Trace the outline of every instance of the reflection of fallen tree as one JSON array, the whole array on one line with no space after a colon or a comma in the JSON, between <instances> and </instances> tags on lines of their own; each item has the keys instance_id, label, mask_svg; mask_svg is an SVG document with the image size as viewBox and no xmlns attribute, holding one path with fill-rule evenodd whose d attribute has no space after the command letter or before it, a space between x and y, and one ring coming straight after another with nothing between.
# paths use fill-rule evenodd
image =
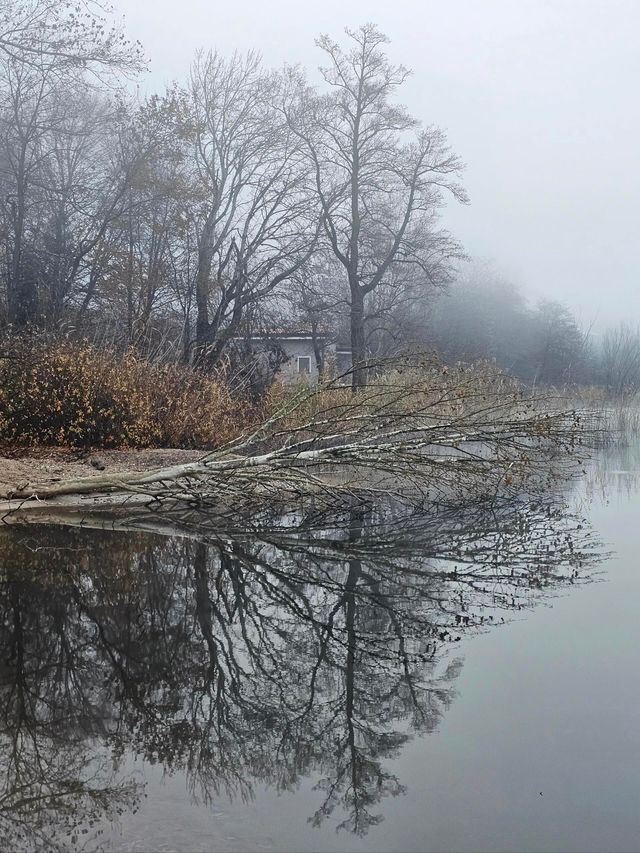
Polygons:
<instances>
[{"instance_id":1,"label":"reflection of fallen tree","mask_svg":"<svg viewBox=\"0 0 640 853\"><path fill-rule=\"evenodd\" d=\"M59 512L95 513L125 516L149 509L185 513L223 504L313 497L330 505L346 494L392 492L403 494L453 496L495 492L514 483L532 488L560 468L584 436L584 421L577 412L560 410L551 400L524 392L499 373L457 370L443 375L427 363L409 365L400 361L388 366L379 380L354 394L335 381L315 389L304 389L284 401L261 427L194 462L142 473L105 474L51 484L36 490L27 484L0 502L0 511L5 521L44 519Z\"/></svg>"},{"instance_id":2,"label":"reflection of fallen tree","mask_svg":"<svg viewBox=\"0 0 640 853\"><path fill-rule=\"evenodd\" d=\"M92 739L113 750L115 766L132 754L161 764L167 772L184 772L193 796L206 801L220 793L250 798L255 783L292 791L303 776L315 782L314 824L329 820L360 835L380 820L381 803L404 790L388 763L415 734L434 730L453 697L460 639L575 584L588 581L599 550L582 523L555 502L502 500L413 508L393 502L356 502L333 515L311 506L283 517L245 519L243 533L225 528L225 519L202 515L198 524L184 527L200 540L40 527L0 530L3 572L0 587L0 644L17 651L0 684L0 753L9 747L17 728L37 733L39 755L49 754L63 736L69 750L65 765L70 775L82 771ZM34 781L41 771L33 749L22 756ZM13 796L17 776L7 775L7 796ZM53 790L68 777L49 776ZM15 702L20 690L28 699L25 705Z\"/></svg>"}]
</instances>

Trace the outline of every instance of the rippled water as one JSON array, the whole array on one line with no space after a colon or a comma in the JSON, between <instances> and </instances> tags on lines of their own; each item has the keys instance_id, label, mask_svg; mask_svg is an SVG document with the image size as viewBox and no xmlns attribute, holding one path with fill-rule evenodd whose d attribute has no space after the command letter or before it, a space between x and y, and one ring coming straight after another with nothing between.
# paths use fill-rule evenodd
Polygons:
<instances>
[{"instance_id":1,"label":"rippled water","mask_svg":"<svg viewBox=\"0 0 640 853\"><path fill-rule=\"evenodd\" d=\"M250 533L229 532L212 522L186 537L64 528L0 529L3 576L0 592L0 759L3 769L0 828L7 849L81 849L190 851L265 850L634 850L640 849L640 736L637 725L640 630L638 626L638 455L611 453L599 460L568 499L502 501L410 510L394 505L348 507L333 516L294 513L285 518L253 520Z\"/></svg>"}]
</instances>

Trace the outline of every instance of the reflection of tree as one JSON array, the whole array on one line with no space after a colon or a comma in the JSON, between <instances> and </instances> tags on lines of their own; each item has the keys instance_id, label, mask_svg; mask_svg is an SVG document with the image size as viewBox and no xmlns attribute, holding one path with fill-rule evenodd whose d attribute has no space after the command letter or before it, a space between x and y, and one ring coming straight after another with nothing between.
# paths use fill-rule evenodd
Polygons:
<instances>
[{"instance_id":1,"label":"reflection of tree","mask_svg":"<svg viewBox=\"0 0 640 853\"><path fill-rule=\"evenodd\" d=\"M296 516L262 526L259 534L226 536L203 525L201 539L164 539L149 535L54 529L4 533L4 579L0 589L0 635L7 657L0 687L0 749L6 773L0 817L15 833L45 834L53 823L73 833L73 820L86 825L125 806L135 796L132 786L105 771L98 758L108 747L118 769L120 756L131 751L168 769L185 771L194 797L206 799L221 791L248 798L255 780L289 790L305 775L315 775L320 804L311 819L316 824L336 814L339 826L361 834L381 819L375 806L404 789L384 765L416 733L432 731L449 703L459 663L450 652L463 634L501 619L500 612L529 606L556 587L576 582L595 553L583 531L555 507L492 503L407 513L397 508L354 507L335 518Z\"/></svg>"},{"instance_id":2,"label":"reflection of tree","mask_svg":"<svg viewBox=\"0 0 640 853\"><path fill-rule=\"evenodd\" d=\"M23 560L35 543L23 535L18 542L3 542L4 570L1 597L1 633L3 660L0 675L0 760L4 772L0 795L0 828L6 849L62 849L80 834L86 835L97 822L134 805L137 787L129 780L116 778L104 752L94 741L104 730L104 708L100 706L99 673L92 670L89 651L91 642L64 589L52 584L35 582ZM33 551L34 569L51 570L42 554ZM59 565L64 566L69 552L56 554Z\"/></svg>"}]
</instances>

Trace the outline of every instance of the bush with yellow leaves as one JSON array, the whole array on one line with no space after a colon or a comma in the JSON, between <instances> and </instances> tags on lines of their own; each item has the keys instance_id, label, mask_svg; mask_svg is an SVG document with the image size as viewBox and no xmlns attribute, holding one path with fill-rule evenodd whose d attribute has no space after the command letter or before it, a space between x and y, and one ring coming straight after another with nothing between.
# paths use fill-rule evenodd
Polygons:
<instances>
[{"instance_id":1,"label":"bush with yellow leaves","mask_svg":"<svg viewBox=\"0 0 640 853\"><path fill-rule=\"evenodd\" d=\"M186 366L151 364L133 351L122 353L95 348L86 343L28 336L7 338L0 349L0 444L15 446L52 445L56 446L112 448L127 447L173 447L210 449L225 443L246 429L260 414L255 406L233 396L221 377L202 374Z\"/></svg>"}]
</instances>

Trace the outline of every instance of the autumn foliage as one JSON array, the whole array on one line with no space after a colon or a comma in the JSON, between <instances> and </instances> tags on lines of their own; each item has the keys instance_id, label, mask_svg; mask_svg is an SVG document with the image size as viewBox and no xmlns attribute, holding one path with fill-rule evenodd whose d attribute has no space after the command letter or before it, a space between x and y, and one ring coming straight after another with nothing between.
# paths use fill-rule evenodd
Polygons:
<instances>
[{"instance_id":1,"label":"autumn foliage","mask_svg":"<svg viewBox=\"0 0 640 853\"><path fill-rule=\"evenodd\" d=\"M7 339L0 349L0 444L16 446L50 445L71 447L132 448L156 447L215 448L234 437L260 416L256 407L232 394L221 376L206 375L185 366L148 363L132 350L121 353L109 350L97 350L87 343L31 337L23 340Z\"/></svg>"}]
</instances>

